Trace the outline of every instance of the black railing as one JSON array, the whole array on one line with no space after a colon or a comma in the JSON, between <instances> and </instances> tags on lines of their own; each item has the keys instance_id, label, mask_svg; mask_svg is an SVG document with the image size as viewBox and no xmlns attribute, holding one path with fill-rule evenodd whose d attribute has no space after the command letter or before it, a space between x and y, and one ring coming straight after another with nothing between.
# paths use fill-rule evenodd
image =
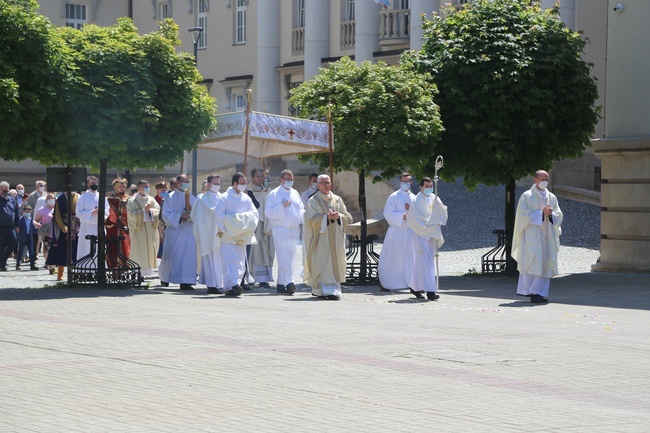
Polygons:
<instances>
[{"instance_id":1,"label":"black railing","mask_svg":"<svg viewBox=\"0 0 650 433\"><path fill-rule=\"evenodd\" d=\"M361 241L359 237L355 235L346 235L346 259L347 263L346 282L358 284L371 284L378 281L378 268L379 254L374 249L374 242L379 237L375 235L366 235L366 266L365 277L361 275Z\"/></svg>"},{"instance_id":2,"label":"black railing","mask_svg":"<svg viewBox=\"0 0 650 433\"><path fill-rule=\"evenodd\" d=\"M482 273L485 274L491 274L505 272L506 268L506 239L505 230L497 229L492 232L497 235L497 246L489 251L481 257Z\"/></svg>"},{"instance_id":3,"label":"black railing","mask_svg":"<svg viewBox=\"0 0 650 433\"><path fill-rule=\"evenodd\" d=\"M70 268L71 274L71 283L85 285L96 284L140 286L142 281L141 268L138 264L121 253L119 246L124 238L123 236L113 237L106 239L106 258L107 264L104 272L102 276L98 264L97 248L99 240L97 236L89 235L85 238L90 240L91 246L90 253L73 263Z\"/></svg>"}]
</instances>

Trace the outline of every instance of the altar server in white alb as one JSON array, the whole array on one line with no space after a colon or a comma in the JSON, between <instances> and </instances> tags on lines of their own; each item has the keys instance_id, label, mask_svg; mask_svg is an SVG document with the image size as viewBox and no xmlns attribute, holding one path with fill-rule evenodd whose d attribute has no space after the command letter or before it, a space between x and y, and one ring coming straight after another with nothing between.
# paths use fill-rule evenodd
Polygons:
<instances>
[{"instance_id":1,"label":"altar server in white alb","mask_svg":"<svg viewBox=\"0 0 650 433\"><path fill-rule=\"evenodd\" d=\"M378 274L381 290L386 291L405 289L409 287L409 283L413 270L413 264L410 259L414 246L415 234L407 225L408 212L412 202L417 197L411 191L412 176L405 171L400 177L400 189L390 195L384 207L383 216L389 224L386 234L378 264Z\"/></svg>"},{"instance_id":2,"label":"altar server in white alb","mask_svg":"<svg viewBox=\"0 0 650 433\"><path fill-rule=\"evenodd\" d=\"M286 169L281 172L281 185L271 191L267 197L265 213L267 219L270 223L278 264L277 292L293 295L296 288L293 280L295 255L300 236L300 225L304 218L305 209L299 193L293 187L293 180L294 176L291 170Z\"/></svg>"},{"instance_id":3,"label":"altar server in white alb","mask_svg":"<svg viewBox=\"0 0 650 433\"><path fill-rule=\"evenodd\" d=\"M258 212L251 199L246 192L247 188L247 181L244 173L238 172L233 176L231 185L218 202L215 216L221 240L221 248L224 284L224 289L230 289L225 292L225 296L238 297L242 294L243 288L240 284L246 268L246 245L256 243L255 232L258 222Z\"/></svg>"},{"instance_id":4,"label":"altar server in white alb","mask_svg":"<svg viewBox=\"0 0 650 433\"><path fill-rule=\"evenodd\" d=\"M269 282L274 282L272 272L275 251L270 224L267 220L265 214L265 207L267 198L270 190L265 185L266 174L263 170L253 169L251 172L251 182L249 183L247 192L259 214L259 221L256 230L255 235L257 243L248 247L248 272L261 288L270 288Z\"/></svg>"},{"instance_id":5,"label":"altar server in white alb","mask_svg":"<svg viewBox=\"0 0 650 433\"><path fill-rule=\"evenodd\" d=\"M439 298L436 277L437 271L435 261L435 255L444 242L441 226L446 224L448 217L447 207L443 203L438 196L434 195L433 181L429 178L425 177L420 180L420 190L410 208L407 222L408 226L416 235L415 244L412 251L413 257L413 271L409 283L412 293L421 300L425 291L428 300L432 301Z\"/></svg>"},{"instance_id":6,"label":"altar server in white alb","mask_svg":"<svg viewBox=\"0 0 650 433\"><path fill-rule=\"evenodd\" d=\"M534 178L534 184L530 189L523 193L519 200L516 213L512 247L512 256L518 263L518 269L520 273L516 294L530 297L531 303L547 303L551 278L558 274L558 264L557 260L560 243L561 227L563 216L556 196L547 190L549 175L546 171L538 170Z\"/></svg>"},{"instance_id":7,"label":"altar server in white alb","mask_svg":"<svg viewBox=\"0 0 650 433\"><path fill-rule=\"evenodd\" d=\"M165 199L162 211L163 219L166 225L165 240L165 245L159 269L159 273L162 285L167 286L171 283L180 284L180 290L194 290L192 285L196 283L197 265L197 254L196 243L193 231L193 224L190 213L192 208L195 204L196 198L189 192L190 184L188 177L184 174L177 175L178 188Z\"/></svg>"},{"instance_id":8,"label":"altar server in white alb","mask_svg":"<svg viewBox=\"0 0 650 433\"><path fill-rule=\"evenodd\" d=\"M201 197L197 200L192 208L190 215L193 222L193 228L194 236L196 240L200 258L200 263L199 284L206 284L208 294L222 294L223 284L222 259L221 252L221 242L218 236L218 228L215 217L216 209L218 202L221 197L220 190L220 185L221 181L220 176L215 176L211 175L207 177L208 187Z\"/></svg>"},{"instance_id":9,"label":"altar server in white alb","mask_svg":"<svg viewBox=\"0 0 650 433\"><path fill-rule=\"evenodd\" d=\"M91 248L91 241L85 238L88 234L97 236L97 232L99 205L98 178L90 175L87 179L88 190L80 195L77 201L75 212L80 221L80 225L78 237L77 256L77 260L85 256L90 254ZM109 216L110 210L108 202L105 197L104 216L103 221ZM97 255L97 249L95 249L95 258Z\"/></svg>"}]
</instances>

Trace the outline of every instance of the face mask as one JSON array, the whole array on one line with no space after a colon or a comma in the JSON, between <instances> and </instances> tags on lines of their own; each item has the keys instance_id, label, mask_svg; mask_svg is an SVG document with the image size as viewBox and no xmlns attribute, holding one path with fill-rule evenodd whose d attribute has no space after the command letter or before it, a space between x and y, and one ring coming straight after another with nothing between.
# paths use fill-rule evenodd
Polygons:
<instances>
[{"instance_id":1,"label":"face mask","mask_svg":"<svg viewBox=\"0 0 650 433\"><path fill-rule=\"evenodd\" d=\"M27 211L22 214L26 217L31 217L31 212L29 211Z\"/></svg>"},{"instance_id":2,"label":"face mask","mask_svg":"<svg viewBox=\"0 0 650 433\"><path fill-rule=\"evenodd\" d=\"M8 196L9 192L7 191L2 191L1 193L0 191L0 195L1 195L6 198Z\"/></svg>"},{"instance_id":3,"label":"face mask","mask_svg":"<svg viewBox=\"0 0 650 433\"><path fill-rule=\"evenodd\" d=\"M215 193L219 192L220 190L220 184L213 184L210 186L210 190Z\"/></svg>"},{"instance_id":4,"label":"face mask","mask_svg":"<svg viewBox=\"0 0 650 433\"><path fill-rule=\"evenodd\" d=\"M433 188L424 188L423 193L428 196L430 196L433 192Z\"/></svg>"},{"instance_id":5,"label":"face mask","mask_svg":"<svg viewBox=\"0 0 650 433\"><path fill-rule=\"evenodd\" d=\"M91 189L93 191L97 191L98 187L98 185L96 184L91 184L93 185L89 185L89 189Z\"/></svg>"},{"instance_id":6,"label":"face mask","mask_svg":"<svg viewBox=\"0 0 650 433\"><path fill-rule=\"evenodd\" d=\"M244 192L246 190L247 186L246 184L239 184L238 183L237 188L240 192Z\"/></svg>"},{"instance_id":7,"label":"face mask","mask_svg":"<svg viewBox=\"0 0 650 433\"><path fill-rule=\"evenodd\" d=\"M17 189L17 193L19 196L23 196L24 195L24 191L23 189L19 189L18 191Z\"/></svg>"},{"instance_id":8,"label":"face mask","mask_svg":"<svg viewBox=\"0 0 650 433\"><path fill-rule=\"evenodd\" d=\"M55 206L55 201L54 199L50 199L46 201L47 205L53 206L54 204Z\"/></svg>"},{"instance_id":9,"label":"face mask","mask_svg":"<svg viewBox=\"0 0 650 433\"><path fill-rule=\"evenodd\" d=\"M43 193L45 189L45 187L39 187L38 190L40 193Z\"/></svg>"},{"instance_id":10,"label":"face mask","mask_svg":"<svg viewBox=\"0 0 650 433\"><path fill-rule=\"evenodd\" d=\"M288 189L291 189L293 185L293 181L291 180L285 180L284 183L284 187Z\"/></svg>"},{"instance_id":11,"label":"face mask","mask_svg":"<svg viewBox=\"0 0 650 433\"><path fill-rule=\"evenodd\" d=\"M169 192L168 191L164 191L160 193L160 196L163 198L167 198L169 196Z\"/></svg>"},{"instance_id":12,"label":"face mask","mask_svg":"<svg viewBox=\"0 0 650 433\"><path fill-rule=\"evenodd\" d=\"M144 194L147 195L150 193L150 187L145 187L144 190Z\"/></svg>"},{"instance_id":13,"label":"face mask","mask_svg":"<svg viewBox=\"0 0 650 433\"><path fill-rule=\"evenodd\" d=\"M181 183L181 187L184 191L185 190L189 189L190 185L190 183L188 182L183 182Z\"/></svg>"},{"instance_id":14,"label":"face mask","mask_svg":"<svg viewBox=\"0 0 650 433\"><path fill-rule=\"evenodd\" d=\"M538 183L539 188L543 190L545 190L546 189L548 185L548 181L542 181Z\"/></svg>"},{"instance_id":15,"label":"face mask","mask_svg":"<svg viewBox=\"0 0 650 433\"><path fill-rule=\"evenodd\" d=\"M317 182L314 182L311 184L311 188L315 190L318 189L318 185Z\"/></svg>"},{"instance_id":16,"label":"face mask","mask_svg":"<svg viewBox=\"0 0 650 433\"><path fill-rule=\"evenodd\" d=\"M401 182L400 187L403 191L409 191L411 186L410 183L406 182Z\"/></svg>"}]
</instances>

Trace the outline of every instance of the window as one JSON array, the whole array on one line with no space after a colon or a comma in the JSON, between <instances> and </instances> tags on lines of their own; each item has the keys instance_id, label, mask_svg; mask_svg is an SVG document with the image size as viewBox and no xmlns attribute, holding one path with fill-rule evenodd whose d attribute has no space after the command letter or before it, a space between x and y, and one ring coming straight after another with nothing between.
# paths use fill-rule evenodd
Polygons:
<instances>
[{"instance_id":1,"label":"window","mask_svg":"<svg viewBox=\"0 0 650 433\"><path fill-rule=\"evenodd\" d=\"M159 5L159 12L158 16L160 21L162 21L170 17L168 4L169 3L165 2L160 4Z\"/></svg>"},{"instance_id":2,"label":"window","mask_svg":"<svg viewBox=\"0 0 650 433\"><path fill-rule=\"evenodd\" d=\"M197 26L203 29L200 36L197 47L200 49L204 49L207 48L207 29L208 31L207 22L207 12L209 7L208 0L198 0L198 5L197 9L198 13L197 22Z\"/></svg>"},{"instance_id":3,"label":"window","mask_svg":"<svg viewBox=\"0 0 650 433\"><path fill-rule=\"evenodd\" d=\"M355 0L346 0L345 21L351 21L355 20Z\"/></svg>"},{"instance_id":4,"label":"window","mask_svg":"<svg viewBox=\"0 0 650 433\"><path fill-rule=\"evenodd\" d=\"M410 9L409 5L410 1L408 0L399 0L399 2L397 4L398 8L397 6L396 9L400 9L404 10L406 9Z\"/></svg>"},{"instance_id":5,"label":"window","mask_svg":"<svg viewBox=\"0 0 650 433\"><path fill-rule=\"evenodd\" d=\"M76 4L66 4L65 7L66 16L66 20L65 25L69 27L73 27L80 30L87 21L86 5Z\"/></svg>"},{"instance_id":6,"label":"window","mask_svg":"<svg viewBox=\"0 0 650 433\"><path fill-rule=\"evenodd\" d=\"M235 93L237 94L233 94L234 106L234 111L245 111L246 109L246 104L247 106L245 95L242 93Z\"/></svg>"},{"instance_id":7,"label":"window","mask_svg":"<svg viewBox=\"0 0 650 433\"><path fill-rule=\"evenodd\" d=\"M246 44L246 6L247 0L236 0L236 18L235 32L236 30L235 39L235 44Z\"/></svg>"},{"instance_id":8,"label":"window","mask_svg":"<svg viewBox=\"0 0 650 433\"><path fill-rule=\"evenodd\" d=\"M298 117L298 116L300 112L299 108L294 106L291 104L289 104L288 111L289 116L292 117ZM291 96L291 90L299 86L303 82L291 82L288 87L289 93L288 97L289 96Z\"/></svg>"},{"instance_id":9,"label":"window","mask_svg":"<svg viewBox=\"0 0 650 433\"><path fill-rule=\"evenodd\" d=\"M296 22L294 27L301 28L305 27L305 0L296 0Z\"/></svg>"}]
</instances>

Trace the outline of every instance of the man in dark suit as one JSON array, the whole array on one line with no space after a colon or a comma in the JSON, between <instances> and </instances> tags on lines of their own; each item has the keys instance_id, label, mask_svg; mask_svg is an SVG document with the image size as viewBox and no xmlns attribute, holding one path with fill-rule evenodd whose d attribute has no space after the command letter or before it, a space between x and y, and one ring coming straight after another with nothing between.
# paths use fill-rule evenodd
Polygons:
<instances>
[{"instance_id":1,"label":"man in dark suit","mask_svg":"<svg viewBox=\"0 0 650 433\"><path fill-rule=\"evenodd\" d=\"M29 256L30 270L38 270L35 264L35 248L33 234L36 230L32 223L31 211L32 211L30 204L25 204L22 209L23 214L20 218L19 222L18 243L19 245L18 250L18 254L16 258L16 270L20 270L21 263L23 254L26 248Z\"/></svg>"}]
</instances>

